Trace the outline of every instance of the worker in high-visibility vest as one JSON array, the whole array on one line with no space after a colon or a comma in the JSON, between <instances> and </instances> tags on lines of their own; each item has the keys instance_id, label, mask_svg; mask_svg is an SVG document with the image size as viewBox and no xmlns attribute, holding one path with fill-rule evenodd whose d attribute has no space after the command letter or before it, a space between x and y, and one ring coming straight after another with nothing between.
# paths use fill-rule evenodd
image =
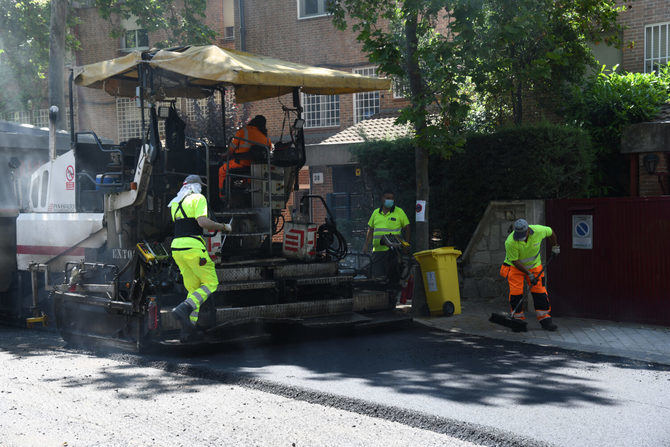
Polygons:
<instances>
[{"instance_id":1,"label":"worker in high-visibility vest","mask_svg":"<svg viewBox=\"0 0 670 447\"><path fill-rule=\"evenodd\" d=\"M370 243L372 240L373 250L371 260L372 277L377 277L386 276L389 269L389 247L381 244L381 239L383 235L390 234L400 236L403 232L404 240L410 242L411 230L409 221L404 211L399 207L395 205L394 193L390 191L385 191L382 196L382 202L380 207L374 210L368 222L368 227L365 242L362 251L365 255L368 251Z\"/></svg>"},{"instance_id":2,"label":"worker in high-visibility vest","mask_svg":"<svg viewBox=\"0 0 670 447\"><path fill-rule=\"evenodd\" d=\"M237 158L234 156L248 153L253 145L265 146L271 148L272 144L267 135L266 118L262 115L257 115L244 126L237 131L229 146L227 157L219 169L219 194L221 198L225 198L225 181L228 170L244 168L250 167L252 161L247 158Z\"/></svg>"},{"instance_id":3,"label":"worker in high-visibility vest","mask_svg":"<svg viewBox=\"0 0 670 447\"><path fill-rule=\"evenodd\" d=\"M506 257L500 271L500 275L507 279L509 286L509 302L514 318L524 320L525 316L521 306L517 307L522 299L524 291L524 283L529 284L531 293L533 297L536 316L542 328L549 331L555 331L557 327L550 314L551 308L546 287L546 281L541 258L541 242L548 237L553 255L558 255L560 251L555 232L549 227L540 225L529 225L525 219L519 219L513 223L513 231L507 238L505 242Z\"/></svg>"},{"instance_id":4,"label":"worker in high-visibility vest","mask_svg":"<svg viewBox=\"0 0 670 447\"><path fill-rule=\"evenodd\" d=\"M174 317L180 322L182 329L180 337L181 341L187 341L196 334L195 327L198 320L200 307L205 301L217 288L219 283L214 264L208 253L206 244L203 237L203 230L231 232L231 225L215 222L207 217L208 211L206 198L201 194L203 183L199 175L188 175L184 181L182 187L177 195L169 204L174 225L174 238L171 245L172 256L180 271L183 278L183 283L188 293L186 299L172 310Z\"/></svg>"}]
</instances>

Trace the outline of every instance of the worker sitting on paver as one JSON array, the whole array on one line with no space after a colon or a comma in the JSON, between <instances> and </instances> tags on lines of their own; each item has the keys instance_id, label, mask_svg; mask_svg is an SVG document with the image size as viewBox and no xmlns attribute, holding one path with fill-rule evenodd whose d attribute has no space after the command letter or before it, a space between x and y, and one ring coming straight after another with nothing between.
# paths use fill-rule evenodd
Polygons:
<instances>
[{"instance_id":1,"label":"worker sitting on paver","mask_svg":"<svg viewBox=\"0 0 670 447\"><path fill-rule=\"evenodd\" d=\"M544 330L555 331L558 327L553 323L550 313L551 309L546 287L546 283L541 260L541 242L548 237L554 255L558 255L560 251L555 233L550 227L539 225L529 225L525 219L519 219L513 223L513 231L507 238L505 242L506 257L499 274L507 279L509 286L509 301L514 318L525 319L523 310L519 304L523 297L524 289L524 282L528 282L533 298L537 318Z\"/></svg>"},{"instance_id":2,"label":"worker sitting on paver","mask_svg":"<svg viewBox=\"0 0 670 447\"><path fill-rule=\"evenodd\" d=\"M219 194L222 200L226 198L225 181L229 170L241 170L250 168L252 161L250 153L255 145L259 145L262 147L272 148L272 144L267 135L268 131L266 127L266 118L262 115L257 115L247 123L247 125L239 129L236 133L229 146L229 149L223 162L219 169ZM265 149L262 155L255 154L261 160L265 160ZM248 176L250 172L244 172Z\"/></svg>"},{"instance_id":3,"label":"worker sitting on paver","mask_svg":"<svg viewBox=\"0 0 670 447\"><path fill-rule=\"evenodd\" d=\"M382 235L391 234L400 236L402 231L405 241L410 241L410 226L408 218L403 210L395 205L393 192L386 190L382 196L382 203L379 208L374 210L368 222L368 227L365 242L361 253L367 253L371 239L373 243L373 252L371 260L372 273L372 277L378 277L387 276L389 269L389 260L390 251L389 247L381 244Z\"/></svg>"}]
</instances>

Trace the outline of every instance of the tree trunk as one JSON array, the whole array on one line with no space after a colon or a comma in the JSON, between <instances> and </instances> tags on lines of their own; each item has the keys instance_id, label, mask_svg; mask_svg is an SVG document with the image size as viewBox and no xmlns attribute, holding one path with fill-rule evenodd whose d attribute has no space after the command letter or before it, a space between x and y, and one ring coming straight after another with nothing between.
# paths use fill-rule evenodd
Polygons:
<instances>
[{"instance_id":1,"label":"tree trunk","mask_svg":"<svg viewBox=\"0 0 670 447\"><path fill-rule=\"evenodd\" d=\"M413 99L415 119L413 123L416 131L415 148L416 200L426 201L425 222L416 222L415 237L415 251L427 250L429 246L429 205L428 201L429 193L429 164L428 150L422 143L423 137L426 127L426 111L422 99L424 92L423 81L416 55L418 46L417 30L418 20L417 7L409 2L405 2L404 6L407 10L406 15L405 29L407 41L407 68L410 91Z\"/></svg>"},{"instance_id":2,"label":"tree trunk","mask_svg":"<svg viewBox=\"0 0 670 447\"><path fill-rule=\"evenodd\" d=\"M68 0L51 0L50 37L49 63L48 78L49 100L49 106L55 105L60 109L56 123L56 129L65 129L66 115L66 110L64 98L65 40L66 17L68 4Z\"/></svg>"},{"instance_id":3,"label":"tree trunk","mask_svg":"<svg viewBox=\"0 0 670 447\"><path fill-rule=\"evenodd\" d=\"M416 199L425 201L425 222L416 222L414 235L415 239L414 252L429 249L429 156L427 147L423 142L425 137L426 123L426 111L423 99L424 89L422 76L417 59L418 40L417 36L418 16L418 3L407 0L403 4L406 19L405 30L407 42L407 51L406 56L409 85L412 98L413 116L413 123L416 131L415 142L415 165L416 187ZM423 273L417 267L414 272L415 277L412 309L413 315L424 316L429 314L423 282Z\"/></svg>"}]
</instances>

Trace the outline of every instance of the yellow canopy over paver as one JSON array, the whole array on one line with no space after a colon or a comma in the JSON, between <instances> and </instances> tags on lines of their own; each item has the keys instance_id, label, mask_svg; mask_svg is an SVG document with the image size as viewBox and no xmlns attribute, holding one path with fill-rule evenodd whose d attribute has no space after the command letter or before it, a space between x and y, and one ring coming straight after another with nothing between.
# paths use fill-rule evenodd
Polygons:
<instances>
[{"instance_id":1,"label":"yellow canopy over paver","mask_svg":"<svg viewBox=\"0 0 670 447\"><path fill-rule=\"evenodd\" d=\"M275 97L290 93L295 87L300 87L304 93L330 95L382 90L389 90L390 79L369 77L326 68L310 66L223 48L213 45L188 47L178 50L159 50L149 60L142 60L142 52L136 51L122 57L74 68L75 83L82 86L103 89L113 96L135 97L139 69L145 63L154 70L153 81L157 97L202 97L212 92L201 87L234 86L237 102L241 103Z\"/></svg>"}]
</instances>

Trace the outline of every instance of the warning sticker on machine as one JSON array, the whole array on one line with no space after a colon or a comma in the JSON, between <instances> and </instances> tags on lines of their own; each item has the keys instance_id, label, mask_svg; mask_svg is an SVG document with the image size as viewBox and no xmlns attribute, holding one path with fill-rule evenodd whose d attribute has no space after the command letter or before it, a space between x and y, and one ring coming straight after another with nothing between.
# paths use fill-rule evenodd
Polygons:
<instances>
[{"instance_id":1,"label":"warning sticker on machine","mask_svg":"<svg viewBox=\"0 0 670 447\"><path fill-rule=\"evenodd\" d=\"M66 168L66 180L65 184L66 186L66 190L74 190L75 186L74 179L75 175L75 171L73 166L69 164Z\"/></svg>"},{"instance_id":2,"label":"warning sticker on machine","mask_svg":"<svg viewBox=\"0 0 670 447\"><path fill-rule=\"evenodd\" d=\"M435 292L438 290L436 276L434 271L431 271L426 273L426 280L429 292Z\"/></svg>"}]
</instances>

